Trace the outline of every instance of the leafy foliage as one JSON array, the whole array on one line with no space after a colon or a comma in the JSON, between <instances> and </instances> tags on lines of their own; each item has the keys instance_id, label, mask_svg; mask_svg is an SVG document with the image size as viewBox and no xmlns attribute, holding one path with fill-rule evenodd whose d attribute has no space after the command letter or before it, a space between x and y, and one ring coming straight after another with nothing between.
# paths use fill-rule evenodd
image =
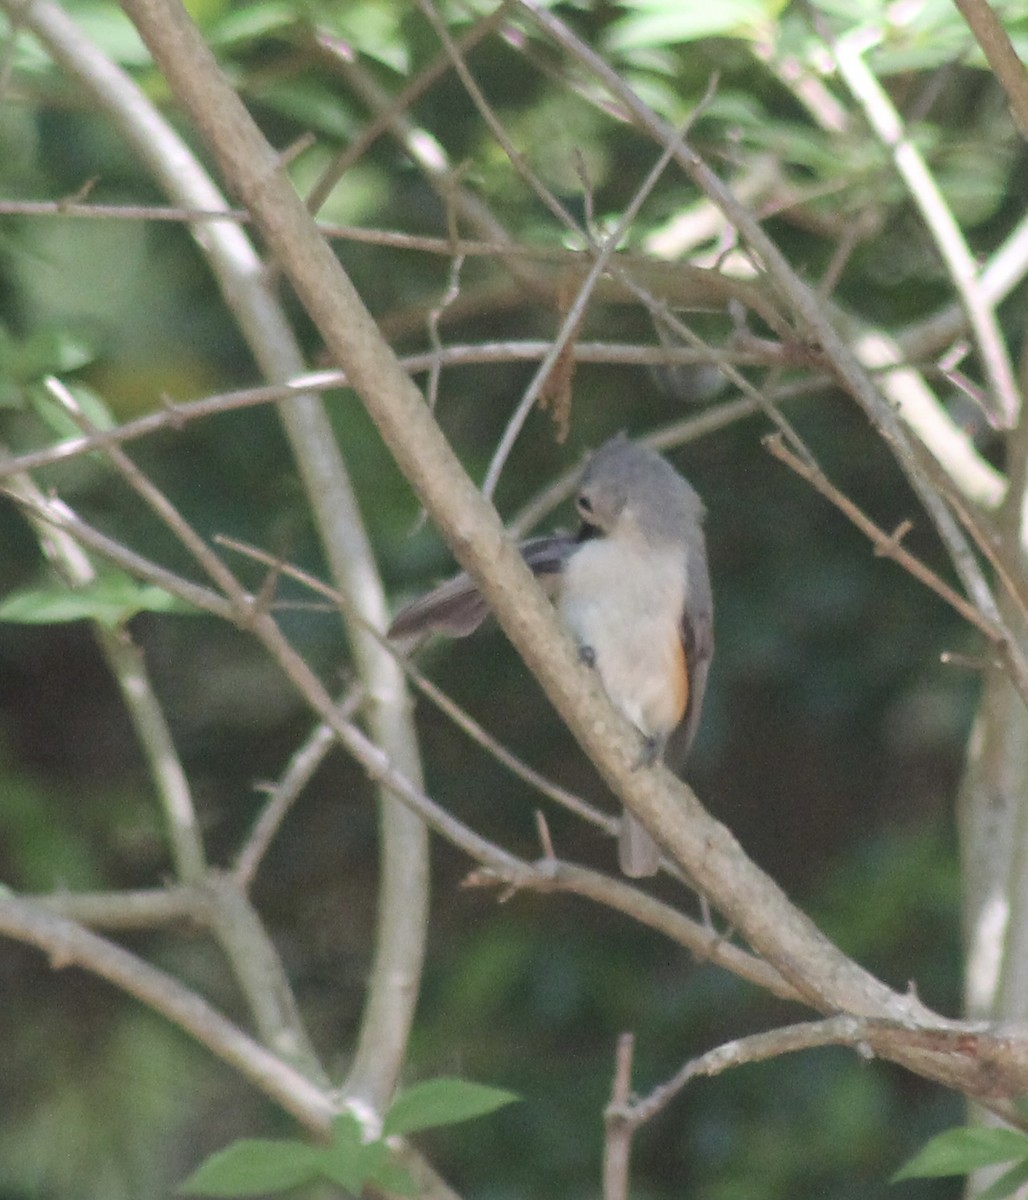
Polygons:
<instances>
[{"instance_id":1,"label":"leafy foliage","mask_svg":"<svg viewBox=\"0 0 1028 1200\"><path fill-rule=\"evenodd\" d=\"M953 616L870 549L759 450L760 416L674 454L708 503L719 647L703 729L688 776L754 856L828 924L841 945L903 988L911 974L928 999L957 1004L958 882L949 819L978 679L939 662L939 651L978 652ZM987 263L1022 218L1028 160L999 90L950 0L900 7L875 0L818 0L824 27L774 0L557 4L556 8L664 117L683 124L716 75L717 88L689 135L809 279L828 281L841 318L897 335L950 303L948 279L889 161L833 70L824 35L868 34L870 63L904 116L978 260ZM638 1087L663 1079L682 1057L783 1018L780 1006L640 929L555 898L518 897L498 913L455 886L467 863L440 847L433 944L412 1052L420 1074L452 1069L503 1080L530 1099L467 1136L459 1123L504 1104L506 1094L442 1079L403 1092L386 1118L386 1134L426 1132L440 1169L464 1178L468 1195L504 1192L565 1199L596 1194L599 1127L617 1034L636 1028ZM163 619L185 609L160 590L109 571L77 593L40 583L40 556L17 513L0 512L0 874L24 889L159 888L172 870L119 701L81 621L135 624L200 801L212 863L230 862L260 810L253 783L280 776L310 718L236 631ZM5 955L0 970L6 1017L0 1052L13 1077L1 1085L0 1191L78 1200L157 1200L185 1168L225 1144L187 1182L207 1194L246 1194L327 1178L346 1188L403 1186L387 1148L341 1117L329 1146L245 1136L277 1119L223 1070L147 1028L121 1049L135 1009L65 973ZM41 380L61 375L98 427L257 380L253 360L182 225L53 217L0 217L0 420L12 451L49 445L82 432L42 395ZM567 296L566 259L451 254L450 234L486 237L454 203L456 181L482 200L517 247L554 252L580 244L509 161L449 71L403 112L418 136L403 146L386 125L333 191L320 216L359 229L333 245L400 353L552 336ZM952 1098L831 1051L697 1085L636 1144L640 1192L714 1200L860 1200L881 1195L883 1168L957 1115ZM440 56L439 41L411 4L201 0L189 8L303 193L376 119L374 88L394 96ZM277 839L255 890L319 1046L348 1047L368 970L376 837L363 774L338 756L324 766ZM469 51L469 64L526 164L579 221L610 229L658 152L530 26L516 22ZM325 573L284 439L267 411L251 410L174 428L130 450L207 540L226 532ZM156 188L114 129L23 29L0 25L10 95L0 107L0 198L65 200L93 181L86 203L153 203ZM613 430L647 431L694 414L707 395L691 375L608 362L576 367L568 444L557 446L547 414L533 414L498 495L506 515ZM429 650L430 673L538 767L604 804L607 799L495 631L475 644ZM398 598L440 577L451 564L351 393L337 390L327 401L384 574ZM805 346L787 346L777 376L794 391L785 408L836 482L888 528L917 511L886 453L827 381L810 391ZM746 269L723 229L683 244L700 210L690 182L667 171L627 240L650 257L658 299L719 345L769 334L667 285L681 259ZM534 799L422 704L419 715L432 795L505 844L535 854ZM447 434L478 479L526 378L523 362L444 369L435 404ZM41 479L106 531L187 572L194 568L95 456L51 467ZM105 0L67 0L67 12L148 94L167 104L166 88L120 7ZM287 634L326 681L350 670L337 621L282 582L274 598ZM162 963L230 1006L237 1002L220 961L164 928L136 937ZM652 319L636 305L603 295L589 308L581 340L652 341ZM559 852L609 867L608 848L561 813L547 813ZM949 374L939 388L944 401L994 458L999 447ZM401 231L438 238L443 252L367 242L365 235ZM467 33L485 4L439 6L455 38ZM1022 53L1028 43L1024 4L995 4ZM1024 287L1000 311L1010 331L1025 327ZM946 1181L905 1185L913 1197L955 1195ZM975 1166L957 1137L947 1151L958 1175ZM155 1060L175 1105L151 1096ZM929 560L938 556L920 521L911 538ZM447 185L414 168L419 146ZM312 364L323 349L298 319Z\"/></svg>"},{"instance_id":2,"label":"leafy foliage","mask_svg":"<svg viewBox=\"0 0 1028 1200\"><path fill-rule=\"evenodd\" d=\"M949 1130L933 1138L893 1176L893 1183L909 1179L969 1174L980 1168L1013 1163L1011 1167L985 1189L978 1193L982 1200L1000 1200L1011 1195L1028 1180L1028 1136L1016 1130L998 1127L967 1127Z\"/></svg>"},{"instance_id":3,"label":"leafy foliage","mask_svg":"<svg viewBox=\"0 0 1028 1200\"><path fill-rule=\"evenodd\" d=\"M386 1114L381 1138L367 1140L356 1116L344 1112L333 1123L328 1146L320 1147L296 1140L243 1139L208 1158L178 1189L185 1194L212 1196L241 1196L287 1190L322 1178L358 1195L370 1184L402 1195L413 1194L413 1184L407 1172L393 1160L386 1139L392 1135L413 1133L486 1115L517 1099L512 1093L463 1080L441 1078L413 1086L398 1095Z\"/></svg>"},{"instance_id":4,"label":"leafy foliage","mask_svg":"<svg viewBox=\"0 0 1028 1200\"><path fill-rule=\"evenodd\" d=\"M107 628L115 628L141 612L172 614L192 614L196 611L176 597L156 586L142 584L124 573L107 570L92 584L73 590L59 584L21 589L7 596L0 604L0 621L44 625L86 620L92 620Z\"/></svg>"}]
</instances>

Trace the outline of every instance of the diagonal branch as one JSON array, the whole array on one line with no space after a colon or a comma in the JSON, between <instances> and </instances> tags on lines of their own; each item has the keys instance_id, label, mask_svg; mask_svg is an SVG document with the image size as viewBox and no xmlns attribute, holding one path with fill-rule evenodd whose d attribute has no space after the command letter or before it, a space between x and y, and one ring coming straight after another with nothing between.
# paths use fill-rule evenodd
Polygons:
<instances>
[{"instance_id":1,"label":"diagonal branch","mask_svg":"<svg viewBox=\"0 0 1028 1200\"><path fill-rule=\"evenodd\" d=\"M48 954L54 967L80 966L105 979L169 1019L252 1082L311 1130L324 1133L337 1110L332 1096L246 1034L178 980L143 961L125 949L44 908L37 903L8 895L0 895L0 933L32 945Z\"/></svg>"},{"instance_id":2,"label":"diagonal branch","mask_svg":"<svg viewBox=\"0 0 1028 1200\"><path fill-rule=\"evenodd\" d=\"M1022 1095L1028 1088L1028 1043L1013 1033L978 1038L970 1055L948 1033L965 1028L935 1016L913 996L894 992L840 952L745 855L729 831L709 816L690 789L662 769L638 769L638 744L632 730L613 710L590 673L582 665L541 590L503 531L497 514L476 491L337 260L319 234L287 177L181 6L171 0L126 0L125 6L173 90L216 153L228 180L247 206L333 354L344 367L399 464L445 534L461 564L471 572L519 652L611 787L643 820L695 882L810 1004L824 1012L846 1012L916 1025L916 1034L889 1042L883 1054L922 1073L977 1094ZM806 325L830 338L833 364L877 414L883 404L818 311L813 297L804 289L796 293ZM307 668L260 613L254 626L296 682ZM889 437L910 455L905 435L893 419ZM793 274L778 254L785 287L795 287ZM339 728L344 744L359 744L355 732ZM367 754L380 757L383 776L389 761L372 745ZM712 189L708 171L689 166ZM533 19L550 19L532 4ZM327 694L319 702L332 712Z\"/></svg>"},{"instance_id":3,"label":"diagonal branch","mask_svg":"<svg viewBox=\"0 0 1028 1200\"><path fill-rule=\"evenodd\" d=\"M352 1086L380 1109L386 1103L401 1069L417 997L426 936L428 893L427 835L411 814L384 792L380 795L382 881L374 963L358 1050L358 1063ZM23 15L26 26L96 101L174 203L189 209L227 209L225 200L187 146L134 82L93 46L53 0L37 0L25 7L13 0L0 0L0 6ZM279 412L308 495L334 579L369 623L383 629L387 619L385 597L350 482L324 408L316 395L303 394L280 406ZM303 356L251 242L240 227L230 222L205 222L192 231L262 371L271 382L284 382L303 371ZM419 771L418 750L409 717L403 676L391 658L358 628L352 631L351 646L370 698L368 718L379 739L413 776Z\"/></svg>"},{"instance_id":4,"label":"diagonal branch","mask_svg":"<svg viewBox=\"0 0 1028 1200\"><path fill-rule=\"evenodd\" d=\"M820 348L825 363L886 441L930 516L969 596L984 614L999 620L995 597L959 527L943 501L924 478L908 436L897 416L886 402L825 313L822 301L795 271L753 214L735 197L703 159L684 143L679 143L674 157L687 176L722 210L763 269L769 282L791 307L810 343ZM518 7L580 66L596 79L646 133L665 146L676 139L674 130L645 104L623 79L551 11L535 0L517 0Z\"/></svg>"},{"instance_id":5,"label":"diagonal branch","mask_svg":"<svg viewBox=\"0 0 1028 1200\"><path fill-rule=\"evenodd\" d=\"M142 656L125 625L111 630L94 621L94 633L120 691L164 812L172 858L178 879L183 885L199 882L206 869L205 851L192 793L167 722L155 694ZM85 587L96 580L96 571L74 535L47 519L46 514L58 507L58 502L44 496L30 477L20 472L9 479L6 487L25 505L43 550L66 585L72 589Z\"/></svg>"},{"instance_id":6,"label":"diagonal branch","mask_svg":"<svg viewBox=\"0 0 1028 1200\"><path fill-rule=\"evenodd\" d=\"M999 427L1010 428L1016 421L1021 402L1010 361L994 312L983 300L977 266L950 209L912 141L905 134L897 111L863 59L869 36L863 28L832 46L840 74L862 107L871 126L892 155L896 167L933 238L966 313L989 383L986 413Z\"/></svg>"},{"instance_id":7,"label":"diagonal branch","mask_svg":"<svg viewBox=\"0 0 1028 1200\"><path fill-rule=\"evenodd\" d=\"M1023 137L1028 139L1028 71L994 9L986 0L954 0L955 5L963 16L982 50L995 77L1006 92L1014 119Z\"/></svg>"}]
</instances>

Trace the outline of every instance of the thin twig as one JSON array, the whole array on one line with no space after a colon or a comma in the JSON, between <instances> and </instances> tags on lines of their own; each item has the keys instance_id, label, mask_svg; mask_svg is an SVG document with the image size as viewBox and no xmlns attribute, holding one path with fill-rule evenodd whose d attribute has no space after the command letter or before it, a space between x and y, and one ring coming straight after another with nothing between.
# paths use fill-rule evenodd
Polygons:
<instances>
[{"instance_id":1,"label":"thin twig","mask_svg":"<svg viewBox=\"0 0 1028 1200\"><path fill-rule=\"evenodd\" d=\"M662 304L645 288L635 283L628 273L623 273L622 278L626 285L655 318L663 322L670 333L698 352L706 354L710 363L716 364L726 379L737 387L741 393L763 411L784 437L788 439L795 452L809 462L814 463L814 457L796 429L762 388L755 387L720 351L711 346L684 322L680 320Z\"/></svg>"},{"instance_id":2,"label":"thin twig","mask_svg":"<svg viewBox=\"0 0 1028 1200\"><path fill-rule=\"evenodd\" d=\"M691 953L699 963L718 965L785 1000L802 1000L799 994L769 962L736 945L701 921L697 921L624 880L554 858L546 858L535 864L520 863L509 869L491 863L470 873L464 882L467 887L509 889L575 895L622 913L638 923L654 930Z\"/></svg>"},{"instance_id":3,"label":"thin twig","mask_svg":"<svg viewBox=\"0 0 1028 1200\"><path fill-rule=\"evenodd\" d=\"M1000 624L1000 616L993 592L960 527L934 488L924 478L904 427L877 390L826 314L816 296L798 275L752 213L738 201L708 165L692 148L681 142L674 157L685 173L726 214L779 294L788 301L811 343L820 347L825 362L861 407L893 452L933 522L967 593L986 616ZM666 146L677 139L674 130L640 99L624 79L549 9L536 0L517 0L518 7L580 66L595 78L658 143Z\"/></svg>"},{"instance_id":4,"label":"thin twig","mask_svg":"<svg viewBox=\"0 0 1028 1200\"><path fill-rule=\"evenodd\" d=\"M935 481L965 529L994 571L998 580L1014 605L1026 629L1028 629L1028 593L1020 567L1009 562L1000 538L996 531L996 524L981 514L971 510L962 493L943 466Z\"/></svg>"},{"instance_id":5,"label":"thin twig","mask_svg":"<svg viewBox=\"0 0 1028 1200\"><path fill-rule=\"evenodd\" d=\"M644 202L656 185L671 159L672 149L666 148L632 198L616 227L600 248L587 275L566 314L550 349L510 418L490 463L482 486L483 494L491 497L495 490L501 471L528 416L547 383L558 361L581 326L594 287L610 262L621 241L629 230Z\"/></svg>"},{"instance_id":6,"label":"thin twig","mask_svg":"<svg viewBox=\"0 0 1028 1200\"><path fill-rule=\"evenodd\" d=\"M340 53L332 34L315 33L315 43L363 101L387 123L390 131L436 192L450 216L461 219L490 241L500 245L499 256L511 276L532 294L540 294L544 289L536 271L515 252L508 255L502 248L506 244L513 246L513 238L482 200L462 186L459 170L451 169L444 150L428 131L416 127L404 115L393 112L394 100L356 57ZM444 253L449 256L460 252L451 228Z\"/></svg>"},{"instance_id":7,"label":"thin twig","mask_svg":"<svg viewBox=\"0 0 1028 1200\"><path fill-rule=\"evenodd\" d=\"M836 1016L820 1021L800 1023L728 1042L687 1063L669 1080L627 1109L621 1119L633 1130L639 1128L667 1106L689 1081L697 1077L717 1075L731 1068L762 1061L789 1053L831 1045L854 1046L866 1056L871 1053L866 1049L870 1023L854 1016Z\"/></svg>"},{"instance_id":8,"label":"thin twig","mask_svg":"<svg viewBox=\"0 0 1028 1200\"><path fill-rule=\"evenodd\" d=\"M446 51L455 70L469 96L488 126L493 136L514 168L528 184L549 211L565 226L572 227L575 223L569 211L538 178L528 165L524 155L519 152L507 134L503 126L491 108L450 35L447 27L431 0L417 0L418 7L429 22Z\"/></svg>"},{"instance_id":9,"label":"thin twig","mask_svg":"<svg viewBox=\"0 0 1028 1200\"><path fill-rule=\"evenodd\" d=\"M170 429L175 431L194 421L214 415L287 400L304 393L339 389L348 386L346 373L337 369L299 374L295 379L279 384L232 390L191 401L171 404L109 430L99 430L84 436L65 440L47 448L26 452L0 461L0 479L17 471L29 472L111 446L121 444ZM537 360L545 356L553 343L549 341L502 341L474 344L452 344L437 351L409 355L400 361L412 375L432 370L433 366L450 367ZM615 343L575 342L568 350L582 363L607 363L633 367L644 366L705 364L709 361L710 351L687 347ZM750 346L717 352L719 365L726 362L757 366L775 362L780 350L770 343L761 348Z\"/></svg>"},{"instance_id":10,"label":"thin twig","mask_svg":"<svg viewBox=\"0 0 1028 1200\"><path fill-rule=\"evenodd\" d=\"M867 369L879 372L877 377L883 394L893 403L898 413L964 496L991 509L998 507L1006 491L1006 482L1002 474L979 453L968 433L959 427L943 406L920 372L906 362L899 341L881 330L869 329L853 337L853 351Z\"/></svg>"},{"instance_id":11,"label":"thin twig","mask_svg":"<svg viewBox=\"0 0 1028 1200\"><path fill-rule=\"evenodd\" d=\"M514 168L565 226L582 237L594 255L593 266L579 293L579 299L587 298L586 289L595 285L603 268L609 265L616 276L648 309L657 321L661 322L686 343L709 354L709 361L718 362L718 354L676 318L644 288L635 282L628 270L613 261L613 251L629 228L644 200L671 158L679 158L689 129L713 97L716 81L712 79L705 94L681 131L671 131L663 141L664 151L651 174L633 200L614 233L602 247L597 246L587 230L581 228L565 208L535 174L513 144L466 65L460 58L431 0L419 0L419 4L453 58L455 68L472 100ZM489 497L495 488L502 465L563 347L580 322L584 305L575 305L563 323L552 353L544 362L511 419L491 462L483 484L483 493ZM810 455L796 432L743 376L726 363L724 373L738 387L765 407L774 422L789 437L798 453Z\"/></svg>"},{"instance_id":12,"label":"thin twig","mask_svg":"<svg viewBox=\"0 0 1028 1200\"><path fill-rule=\"evenodd\" d=\"M327 724L319 723L303 743L291 756L285 772L276 784L266 789L267 801L246 840L236 856L232 873L238 884L245 889L250 886L262 861L288 812L329 752L336 744L335 734ZM351 687L339 705L340 712L347 718L351 717L363 699L362 689L358 686Z\"/></svg>"},{"instance_id":13,"label":"thin twig","mask_svg":"<svg viewBox=\"0 0 1028 1200\"><path fill-rule=\"evenodd\" d=\"M296 1117L308 1130L325 1134L338 1106L333 1095L325 1088L317 1086L216 1011L205 999L170 975L146 963L132 953L33 902L0 893L0 933L35 946L49 956L53 967L79 966L108 981L168 1019Z\"/></svg>"},{"instance_id":14,"label":"thin twig","mask_svg":"<svg viewBox=\"0 0 1028 1200\"><path fill-rule=\"evenodd\" d=\"M775 434L764 439L765 446L773 455L808 482L834 505L871 540L875 547L875 553L892 559L940 597L973 626L981 631L1001 652L1012 683L1024 703L1028 706L1028 661L1002 621L993 619L955 591L901 545L902 536L909 526L909 522L892 534L887 534L877 526L851 501L834 487L820 469L803 463L787 449Z\"/></svg>"},{"instance_id":15,"label":"thin twig","mask_svg":"<svg viewBox=\"0 0 1028 1200\"><path fill-rule=\"evenodd\" d=\"M960 229L919 151L903 130L901 119L886 93L865 62L862 54L879 35L862 28L830 44L841 76L861 106L872 128L892 155L895 166L917 206L947 268L974 335L989 387L982 397L989 420L1003 429L1013 427L1020 409L1020 399L1009 356L993 310L983 299L978 279L978 269Z\"/></svg>"},{"instance_id":16,"label":"thin twig","mask_svg":"<svg viewBox=\"0 0 1028 1200\"><path fill-rule=\"evenodd\" d=\"M425 696L456 725L514 775L547 797L582 819L612 836L617 836L620 829L620 819L606 815L542 775L509 750L427 677L385 637L381 642L397 659L406 675ZM257 548L225 536L218 536L215 540L220 544L266 566L278 569L282 574L328 600L335 608L344 601L337 591L311 574ZM376 636L381 637L377 631L370 631Z\"/></svg>"},{"instance_id":17,"label":"thin twig","mask_svg":"<svg viewBox=\"0 0 1028 1200\"><path fill-rule=\"evenodd\" d=\"M28 513L70 534L78 543L134 576L163 589L198 610L240 626L246 625L246 617L241 615L233 603L218 593L188 580L136 553L84 521L63 501L53 496L40 503L8 486L0 487L0 495L6 495Z\"/></svg>"},{"instance_id":18,"label":"thin twig","mask_svg":"<svg viewBox=\"0 0 1028 1200\"><path fill-rule=\"evenodd\" d=\"M163 811L172 858L179 882L195 885L206 873L206 860L201 831L191 790L164 713L155 694L143 659L126 628L109 629L94 621L95 636L119 688ZM75 590L96 582L96 571L73 534L48 518L51 513L60 513L60 501L45 497L28 475L13 475L6 486L25 507L45 553L67 586Z\"/></svg>"},{"instance_id":19,"label":"thin twig","mask_svg":"<svg viewBox=\"0 0 1028 1200\"><path fill-rule=\"evenodd\" d=\"M858 506L836 488L818 467L804 463L787 448L778 434L765 436L763 443L769 452L812 486L844 514L874 545L876 554L891 559L935 593L997 646L1005 645L1006 633L946 583L934 572L901 545L902 535L911 527L909 522L892 534L888 534L867 517Z\"/></svg>"},{"instance_id":20,"label":"thin twig","mask_svg":"<svg viewBox=\"0 0 1028 1200\"><path fill-rule=\"evenodd\" d=\"M584 251L547 246L535 246L518 242L430 236L322 222L318 227L327 238L451 257L456 253L469 257L521 257L539 262L572 263L582 260ZM211 209L165 206L69 203L65 201L31 201L0 198L0 215L13 215L158 221L197 224L216 222L250 223L250 215L242 209ZM1028 218L1023 219L987 261L979 275L982 299L994 308L1016 288L1028 270ZM909 358L922 358L958 336L966 326L966 316L959 304L949 304L934 315L916 323L897 337ZM686 263L662 264L630 252L622 252L625 263L650 270L661 267L668 281L685 276L700 277L705 272ZM753 287L745 282L706 272L711 281L732 289L742 301L758 299ZM666 252L661 242L646 243L647 250L663 258ZM733 190L744 200L753 194L744 181Z\"/></svg>"},{"instance_id":21,"label":"thin twig","mask_svg":"<svg viewBox=\"0 0 1028 1200\"><path fill-rule=\"evenodd\" d=\"M249 606L250 600L245 589L161 490L145 475L117 445L112 443L103 447L103 452L118 472L197 562L211 580L233 604L241 616ZM64 409L87 434L94 434L98 431L89 420L68 388L53 376L45 380L46 388Z\"/></svg>"},{"instance_id":22,"label":"thin twig","mask_svg":"<svg viewBox=\"0 0 1028 1200\"><path fill-rule=\"evenodd\" d=\"M430 343L433 351L433 357L426 388L426 402L434 412L438 399L438 392L444 357L444 348L439 332L439 324L446 311L460 296L460 280L465 260L464 255L456 254L452 262L447 286L438 304L430 310L427 323Z\"/></svg>"},{"instance_id":23,"label":"thin twig","mask_svg":"<svg viewBox=\"0 0 1028 1200\"><path fill-rule=\"evenodd\" d=\"M404 86L388 106L378 112L366 128L349 141L345 149L324 170L311 189L306 202L312 214L320 210L334 188L347 172L357 163L376 141L442 77L450 67L449 54L441 53ZM461 52L465 54L492 32L505 20L510 0L505 0L493 11L479 18L458 40Z\"/></svg>"}]
</instances>

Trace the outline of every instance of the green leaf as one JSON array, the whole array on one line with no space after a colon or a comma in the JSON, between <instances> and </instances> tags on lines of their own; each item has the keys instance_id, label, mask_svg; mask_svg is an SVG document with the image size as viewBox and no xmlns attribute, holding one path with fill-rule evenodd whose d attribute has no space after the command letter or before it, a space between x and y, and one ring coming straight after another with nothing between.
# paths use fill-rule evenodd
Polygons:
<instances>
[{"instance_id":1,"label":"green leaf","mask_svg":"<svg viewBox=\"0 0 1028 1200\"><path fill-rule=\"evenodd\" d=\"M419 1192L419 1187L412 1175L407 1169L389 1157L381 1165L369 1179L384 1191L404 1196L416 1196Z\"/></svg>"},{"instance_id":2,"label":"green leaf","mask_svg":"<svg viewBox=\"0 0 1028 1200\"><path fill-rule=\"evenodd\" d=\"M295 24L297 13L292 5L272 0L264 3L251 4L240 10L230 10L219 17L217 21L205 30L206 39L210 44L227 48L255 41Z\"/></svg>"},{"instance_id":3,"label":"green leaf","mask_svg":"<svg viewBox=\"0 0 1028 1200\"><path fill-rule=\"evenodd\" d=\"M74 439L83 436L84 430L68 411L39 383L27 389L26 394L34 411L58 439ZM102 399L90 389L76 383L68 386L83 416L90 425L99 430L106 431L114 428L116 422Z\"/></svg>"},{"instance_id":4,"label":"green leaf","mask_svg":"<svg viewBox=\"0 0 1028 1200\"><path fill-rule=\"evenodd\" d=\"M381 1141L355 1147L335 1145L323 1154L319 1162L319 1173L348 1191L357 1194L361 1193L368 1182L376 1181L384 1163L388 1157L387 1147Z\"/></svg>"},{"instance_id":5,"label":"green leaf","mask_svg":"<svg viewBox=\"0 0 1028 1200\"><path fill-rule=\"evenodd\" d=\"M1005 1172L978 1196L978 1200L1003 1200L1014 1193L1019 1187L1028 1182L1028 1161L1021 1161Z\"/></svg>"},{"instance_id":6,"label":"green leaf","mask_svg":"<svg viewBox=\"0 0 1028 1200\"><path fill-rule=\"evenodd\" d=\"M1028 1159L1028 1136L1012 1129L985 1127L962 1127L949 1130L932 1139L892 1177L892 1183L905 1179L967 1174L977 1168L1017 1160Z\"/></svg>"},{"instance_id":7,"label":"green leaf","mask_svg":"<svg viewBox=\"0 0 1028 1200\"><path fill-rule=\"evenodd\" d=\"M352 1113L345 1112L334 1119L331 1130L331 1146L318 1152L317 1167L320 1175L338 1183L350 1192L360 1192L367 1176L364 1170L366 1148L360 1123Z\"/></svg>"},{"instance_id":8,"label":"green leaf","mask_svg":"<svg viewBox=\"0 0 1028 1200\"><path fill-rule=\"evenodd\" d=\"M135 29L119 6L97 0L84 0L76 5L75 20L86 37L99 44L105 54L123 66L143 66L151 61L148 51Z\"/></svg>"},{"instance_id":9,"label":"green leaf","mask_svg":"<svg viewBox=\"0 0 1028 1200\"><path fill-rule=\"evenodd\" d=\"M196 610L175 596L153 585L144 585L121 573L106 572L91 585L78 589L71 589L59 584L21 589L9 595L0 605L0 621L25 624L54 624L93 619L106 628L115 628L141 611L183 614L195 614Z\"/></svg>"},{"instance_id":10,"label":"green leaf","mask_svg":"<svg viewBox=\"0 0 1028 1200\"><path fill-rule=\"evenodd\" d=\"M318 1173L353 1193L360 1193L369 1182L384 1189L404 1194L413 1194L413 1180L407 1171L393 1161L392 1151L382 1139L364 1143L361 1125L351 1113L344 1113L333 1122L331 1147L318 1153Z\"/></svg>"},{"instance_id":11,"label":"green leaf","mask_svg":"<svg viewBox=\"0 0 1028 1200\"><path fill-rule=\"evenodd\" d=\"M315 1148L294 1140L243 1139L209 1157L178 1189L183 1194L214 1196L241 1196L285 1190L315 1180L318 1175L317 1161L319 1153Z\"/></svg>"},{"instance_id":12,"label":"green leaf","mask_svg":"<svg viewBox=\"0 0 1028 1200\"><path fill-rule=\"evenodd\" d=\"M384 1134L408 1134L419 1130L466 1121L492 1112L519 1099L517 1095L509 1091L454 1078L440 1078L415 1085L399 1094L386 1115L384 1125Z\"/></svg>"},{"instance_id":13,"label":"green leaf","mask_svg":"<svg viewBox=\"0 0 1028 1200\"><path fill-rule=\"evenodd\" d=\"M261 104L305 126L335 138L346 139L353 136L354 126L352 117L337 93L325 90L309 79L299 77L289 80L283 80L262 89L260 96Z\"/></svg>"},{"instance_id":14,"label":"green leaf","mask_svg":"<svg viewBox=\"0 0 1028 1200\"><path fill-rule=\"evenodd\" d=\"M611 28L608 43L609 49L620 52L641 47L660 47L714 36L747 38L766 28L769 22L784 5L773 0L722 0L711 4L683 3L679 0L633 0L622 6L631 11Z\"/></svg>"},{"instance_id":15,"label":"green leaf","mask_svg":"<svg viewBox=\"0 0 1028 1200\"><path fill-rule=\"evenodd\" d=\"M63 375L77 370L94 360L96 356L95 346L79 331L57 327L47 327L31 334L18 348L16 363L17 373L23 382L36 380L47 374Z\"/></svg>"}]
</instances>

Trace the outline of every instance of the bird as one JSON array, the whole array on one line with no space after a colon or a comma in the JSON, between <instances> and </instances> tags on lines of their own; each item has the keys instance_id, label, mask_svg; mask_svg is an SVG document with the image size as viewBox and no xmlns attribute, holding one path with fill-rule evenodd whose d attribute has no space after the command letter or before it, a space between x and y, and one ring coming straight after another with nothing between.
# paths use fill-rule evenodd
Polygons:
<instances>
[{"instance_id":1,"label":"bird","mask_svg":"<svg viewBox=\"0 0 1028 1200\"><path fill-rule=\"evenodd\" d=\"M518 547L526 563L546 589L577 646L580 659L596 671L610 702L641 733L640 766L660 762L680 772L698 729L714 648L713 603L704 532L705 506L691 484L658 453L620 434L604 442L586 462L574 498L581 525L576 533L557 533L529 539ZM399 610L387 634L394 641L409 645L432 633L459 638L473 633L488 615L487 603L468 573L461 573ZM657 873L661 849L635 816L626 810L622 816L618 852L620 870L628 877L641 878Z\"/></svg>"}]
</instances>

